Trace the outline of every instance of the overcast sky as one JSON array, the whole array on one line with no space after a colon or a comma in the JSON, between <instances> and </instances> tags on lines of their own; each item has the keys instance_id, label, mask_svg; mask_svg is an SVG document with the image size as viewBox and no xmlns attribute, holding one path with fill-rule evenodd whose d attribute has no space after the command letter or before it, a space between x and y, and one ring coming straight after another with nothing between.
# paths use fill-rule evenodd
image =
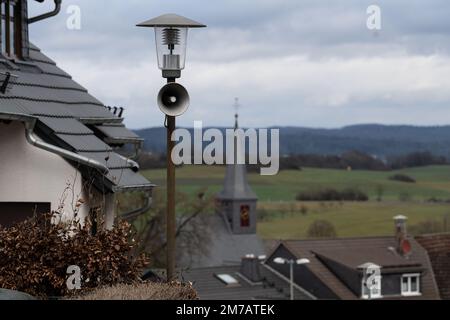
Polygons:
<instances>
[{"instance_id":1,"label":"overcast sky","mask_svg":"<svg viewBox=\"0 0 450 320\"><path fill-rule=\"evenodd\" d=\"M334 127L364 123L435 125L450 124L450 2L445 0L215 0L63 0L63 9L59 16L31 25L30 39L95 96L106 104L126 107L126 124L133 129L162 125L164 119L155 102L157 92L164 83L156 63L153 29L135 28L135 24L164 13L174 12L207 24L209 28L192 30L189 35L187 64L180 81L191 93L191 109L179 119L179 125L192 126L195 120L202 120L205 126L232 126L234 97L239 97L242 105L241 122L243 126L257 127L278 126ZM381 8L382 28L377 34L367 28L367 6L377 4ZM81 30L69 30L66 25L68 6L76 4L81 8ZM30 16L51 9L53 1L46 0L44 4L30 4Z\"/></svg>"}]
</instances>

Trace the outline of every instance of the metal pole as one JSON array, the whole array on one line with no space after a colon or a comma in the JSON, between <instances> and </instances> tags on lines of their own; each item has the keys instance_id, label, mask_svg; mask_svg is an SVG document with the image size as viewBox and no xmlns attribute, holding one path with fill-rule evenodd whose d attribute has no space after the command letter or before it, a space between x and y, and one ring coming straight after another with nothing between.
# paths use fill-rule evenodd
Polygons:
<instances>
[{"instance_id":1,"label":"metal pole","mask_svg":"<svg viewBox=\"0 0 450 320\"><path fill-rule=\"evenodd\" d=\"M294 261L291 261L289 262L290 266L290 300L294 300L294 276L293 272L294 266Z\"/></svg>"},{"instance_id":2,"label":"metal pole","mask_svg":"<svg viewBox=\"0 0 450 320\"><path fill-rule=\"evenodd\" d=\"M175 280L175 268L176 246L176 225L175 202L175 166L172 160L171 156L175 143L171 138L176 126L176 121L174 116L167 116L167 188L167 218L166 216L167 232L167 281L171 281ZM168 79L168 83L176 81L173 79Z\"/></svg>"}]
</instances>

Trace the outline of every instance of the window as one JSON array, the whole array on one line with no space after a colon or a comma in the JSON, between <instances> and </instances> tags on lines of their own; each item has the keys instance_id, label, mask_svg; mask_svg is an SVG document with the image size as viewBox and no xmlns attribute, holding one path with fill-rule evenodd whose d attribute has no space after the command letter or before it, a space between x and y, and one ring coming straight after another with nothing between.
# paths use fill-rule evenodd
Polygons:
<instances>
[{"instance_id":1,"label":"window","mask_svg":"<svg viewBox=\"0 0 450 320\"><path fill-rule=\"evenodd\" d=\"M379 277L379 278L374 285L372 285L370 289L368 288L367 284L363 279L362 288L362 298L365 299L371 299L382 298L381 289L381 277Z\"/></svg>"},{"instance_id":2,"label":"window","mask_svg":"<svg viewBox=\"0 0 450 320\"><path fill-rule=\"evenodd\" d=\"M228 274L217 274L216 277L222 282L228 286L238 286L239 284L238 280L232 276Z\"/></svg>"},{"instance_id":3,"label":"window","mask_svg":"<svg viewBox=\"0 0 450 320\"><path fill-rule=\"evenodd\" d=\"M371 263L366 263L368 264L363 265L364 269L364 273L362 279L362 295L361 295L363 299L371 299L382 298L382 282L381 267Z\"/></svg>"},{"instance_id":4,"label":"window","mask_svg":"<svg viewBox=\"0 0 450 320\"><path fill-rule=\"evenodd\" d=\"M401 294L404 296L409 296L420 295L420 274L406 274L402 276L401 281Z\"/></svg>"},{"instance_id":5,"label":"window","mask_svg":"<svg viewBox=\"0 0 450 320\"><path fill-rule=\"evenodd\" d=\"M247 205L241 205L240 210L240 223L241 227L250 227L250 207Z\"/></svg>"},{"instance_id":6,"label":"window","mask_svg":"<svg viewBox=\"0 0 450 320\"><path fill-rule=\"evenodd\" d=\"M51 203L34 203L24 202L20 203L14 202L0 202L0 224L4 227L9 227L15 224L23 221L29 218L39 214L46 214L51 212Z\"/></svg>"},{"instance_id":7,"label":"window","mask_svg":"<svg viewBox=\"0 0 450 320\"><path fill-rule=\"evenodd\" d=\"M96 236L98 231L98 219L101 208L91 208L89 212L89 221L90 225L91 233L93 236Z\"/></svg>"},{"instance_id":8,"label":"window","mask_svg":"<svg viewBox=\"0 0 450 320\"><path fill-rule=\"evenodd\" d=\"M19 0L1 0L0 12L1 10L1 46L3 55L4 55L10 58L22 58L22 2Z\"/></svg>"}]
</instances>

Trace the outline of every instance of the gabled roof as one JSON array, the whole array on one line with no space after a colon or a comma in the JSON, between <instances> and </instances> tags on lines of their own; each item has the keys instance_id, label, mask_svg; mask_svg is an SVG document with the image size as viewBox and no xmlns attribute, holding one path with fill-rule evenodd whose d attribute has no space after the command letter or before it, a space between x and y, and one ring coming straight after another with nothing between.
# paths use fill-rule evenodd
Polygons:
<instances>
[{"instance_id":1,"label":"gabled roof","mask_svg":"<svg viewBox=\"0 0 450 320\"><path fill-rule=\"evenodd\" d=\"M126 143L139 143L143 141L122 124L123 119L118 117L112 113L98 100L88 93L86 89L73 80L71 76L56 66L55 62L46 56L35 46L30 43L30 58L26 61L11 61L0 57L0 73L9 73L15 75L11 79L11 88L4 94L0 94L0 112L20 114L37 117L38 121L36 127L36 133L45 141L81 155L94 159L105 165L110 169L105 178L97 179L108 189L115 191L131 188L152 188L153 184L136 172L136 167L132 162L115 152L109 144L117 146ZM103 132L101 136L95 134L99 131Z\"/></svg>"},{"instance_id":2,"label":"gabled roof","mask_svg":"<svg viewBox=\"0 0 450 320\"><path fill-rule=\"evenodd\" d=\"M382 272L391 272L393 268L399 268L400 271L417 270L425 270L422 276L422 295L419 299L439 299L439 294L436 285L432 268L426 250L413 238L409 239L412 246L412 252L410 258L400 257L388 248L395 247L395 238L393 237L375 237L353 238L324 239L316 240L290 240L280 242L279 246L283 246L293 255L297 258L306 258L310 260L309 264L305 265L316 277L341 299L349 300L358 298L355 294L348 286L343 279L340 279L334 271L326 264L326 260L335 262L350 269L357 270L359 265L366 262L374 263L382 267Z\"/></svg>"},{"instance_id":3,"label":"gabled roof","mask_svg":"<svg viewBox=\"0 0 450 320\"><path fill-rule=\"evenodd\" d=\"M450 300L450 232L445 234L424 235L416 238L419 243L426 249L430 258L431 262L434 272L437 284L440 292L441 298L446 300Z\"/></svg>"}]
</instances>

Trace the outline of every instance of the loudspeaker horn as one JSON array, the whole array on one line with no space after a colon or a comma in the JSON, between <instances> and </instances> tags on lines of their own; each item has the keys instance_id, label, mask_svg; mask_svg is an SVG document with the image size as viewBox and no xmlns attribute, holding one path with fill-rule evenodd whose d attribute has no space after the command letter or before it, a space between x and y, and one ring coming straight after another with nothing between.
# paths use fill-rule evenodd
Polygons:
<instances>
[{"instance_id":1,"label":"loudspeaker horn","mask_svg":"<svg viewBox=\"0 0 450 320\"><path fill-rule=\"evenodd\" d=\"M174 116L176 117L182 115L189 108L190 98L188 93L186 89L181 85L177 83L173 82L165 85L160 91L158 95L157 102L160 109L163 113L169 116Z\"/></svg>"}]
</instances>

